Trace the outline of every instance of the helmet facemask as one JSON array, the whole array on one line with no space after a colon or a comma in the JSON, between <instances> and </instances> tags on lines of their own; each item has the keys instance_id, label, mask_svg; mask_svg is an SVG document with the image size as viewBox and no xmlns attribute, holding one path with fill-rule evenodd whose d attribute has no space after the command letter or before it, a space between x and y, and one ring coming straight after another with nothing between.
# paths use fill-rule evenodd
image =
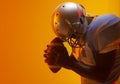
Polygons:
<instances>
[{"instance_id":1,"label":"helmet facemask","mask_svg":"<svg viewBox=\"0 0 120 84\"><path fill-rule=\"evenodd\" d=\"M77 19L79 20L72 22L74 23L70 23L67 19L66 21L69 25L71 31L69 33L67 37L65 37L65 41L67 41L71 47L83 47L85 43L84 37L86 32L86 28L82 28L84 24L82 18ZM84 16L83 15L83 17L84 17ZM85 30L83 30L83 29L84 29ZM81 33L81 31L82 31L82 32ZM84 31L84 34L83 32Z\"/></svg>"}]
</instances>

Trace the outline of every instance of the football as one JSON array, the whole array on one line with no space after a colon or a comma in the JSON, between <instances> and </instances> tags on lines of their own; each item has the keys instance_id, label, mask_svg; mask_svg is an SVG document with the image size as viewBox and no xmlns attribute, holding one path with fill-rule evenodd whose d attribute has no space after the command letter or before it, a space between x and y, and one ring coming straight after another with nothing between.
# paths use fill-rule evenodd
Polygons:
<instances>
[{"instance_id":1,"label":"football","mask_svg":"<svg viewBox=\"0 0 120 84\"><path fill-rule=\"evenodd\" d=\"M63 46L63 41L59 38L57 37L51 41L50 45L53 46ZM49 66L50 70L54 73L58 72L61 68L61 66L54 65L57 63L55 62L51 62L54 64L50 65ZM58 58L60 57L55 57ZM54 60L53 59L53 61L54 61Z\"/></svg>"},{"instance_id":2,"label":"football","mask_svg":"<svg viewBox=\"0 0 120 84\"><path fill-rule=\"evenodd\" d=\"M61 68L60 66L50 65L49 64L49 68L53 73L57 73Z\"/></svg>"}]
</instances>

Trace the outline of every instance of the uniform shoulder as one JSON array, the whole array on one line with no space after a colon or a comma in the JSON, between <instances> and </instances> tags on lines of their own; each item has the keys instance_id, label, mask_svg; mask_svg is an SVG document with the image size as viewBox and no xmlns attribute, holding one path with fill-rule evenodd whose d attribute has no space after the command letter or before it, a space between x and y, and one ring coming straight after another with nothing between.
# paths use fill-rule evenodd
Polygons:
<instances>
[{"instance_id":1,"label":"uniform shoulder","mask_svg":"<svg viewBox=\"0 0 120 84\"><path fill-rule=\"evenodd\" d=\"M100 21L98 22L102 21L101 22L103 21L108 22L112 22L114 20L119 20L120 18L113 14L104 14L106 15L101 15L95 18L93 21Z\"/></svg>"},{"instance_id":2,"label":"uniform shoulder","mask_svg":"<svg viewBox=\"0 0 120 84\"><path fill-rule=\"evenodd\" d=\"M95 49L95 50L99 51L103 49L105 46L114 41L118 39L119 38L120 38L118 35L119 35L120 31L120 26L119 28L120 24L119 26L120 22L120 18L115 15L111 14L107 14L105 15L99 16L91 22L91 23L88 28L87 35L87 41L91 43ZM118 26L113 26L118 23L119 23Z\"/></svg>"},{"instance_id":3,"label":"uniform shoulder","mask_svg":"<svg viewBox=\"0 0 120 84\"><path fill-rule=\"evenodd\" d=\"M104 14L106 15L102 15L95 18L89 25L88 30L92 30L90 29L94 30L98 29L97 30L102 28L106 28L110 27L110 26L115 24L120 21L120 18L113 14Z\"/></svg>"}]
</instances>

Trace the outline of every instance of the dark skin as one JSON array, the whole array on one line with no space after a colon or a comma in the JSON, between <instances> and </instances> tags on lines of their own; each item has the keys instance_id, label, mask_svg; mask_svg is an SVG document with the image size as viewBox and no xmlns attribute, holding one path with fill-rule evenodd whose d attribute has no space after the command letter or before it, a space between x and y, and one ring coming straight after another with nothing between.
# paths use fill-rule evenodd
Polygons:
<instances>
[{"instance_id":1,"label":"dark skin","mask_svg":"<svg viewBox=\"0 0 120 84\"><path fill-rule=\"evenodd\" d=\"M96 66L91 66L87 65L82 62L78 62L74 57L73 55L69 56L67 50L63 44L62 43L62 40L58 39L60 38L56 38L51 42L56 43L56 42L60 43L63 45L59 46L51 45L47 45L47 49L43 52L45 52L44 56L45 58L45 62L49 65L55 65L59 66L72 70L78 74L87 78L93 79L101 82L105 82L106 81L108 76L110 73L110 71L114 63L115 58L114 60L114 58L116 54L116 50L110 52L105 54L97 54L98 56L97 55L95 59L96 63Z\"/></svg>"},{"instance_id":2,"label":"dark skin","mask_svg":"<svg viewBox=\"0 0 120 84\"><path fill-rule=\"evenodd\" d=\"M48 63L48 65L53 65L54 64L54 65L65 66L65 65L68 65L69 62L70 62L70 59L67 50L63 44L63 43L62 43L63 41L60 39L58 38L53 39L51 43L60 43L61 45L60 46L56 46L56 45L47 45L47 49L44 51L46 53L44 55L45 58L46 58L45 61L46 63ZM62 62L63 61L63 59L68 59L68 60L64 60L64 62ZM62 52L61 54L60 52ZM58 54L59 53L59 54ZM62 63L61 62L62 62Z\"/></svg>"}]
</instances>

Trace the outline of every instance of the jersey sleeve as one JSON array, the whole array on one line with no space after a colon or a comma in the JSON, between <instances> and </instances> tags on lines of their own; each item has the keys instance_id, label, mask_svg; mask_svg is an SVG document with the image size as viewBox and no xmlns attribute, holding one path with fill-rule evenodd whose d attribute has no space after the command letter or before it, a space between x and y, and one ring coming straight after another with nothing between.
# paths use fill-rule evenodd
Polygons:
<instances>
[{"instance_id":1,"label":"jersey sleeve","mask_svg":"<svg viewBox=\"0 0 120 84\"><path fill-rule=\"evenodd\" d=\"M99 33L98 38L98 42L99 52L102 53L106 53L118 48L118 46L120 43L120 22L117 23L107 28L101 32Z\"/></svg>"},{"instance_id":2,"label":"jersey sleeve","mask_svg":"<svg viewBox=\"0 0 120 84\"><path fill-rule=\"evenodd\" d=\"M106 53L111 51L117 48L117 45L120 44L120 18L119 18L116 16L111 14L107 15L109 14L101 16L100 16L95 19L89 26L87 34L87 40L91 43L95 50L99 52L100 53Z\"/></svg>"}]
</instances>

